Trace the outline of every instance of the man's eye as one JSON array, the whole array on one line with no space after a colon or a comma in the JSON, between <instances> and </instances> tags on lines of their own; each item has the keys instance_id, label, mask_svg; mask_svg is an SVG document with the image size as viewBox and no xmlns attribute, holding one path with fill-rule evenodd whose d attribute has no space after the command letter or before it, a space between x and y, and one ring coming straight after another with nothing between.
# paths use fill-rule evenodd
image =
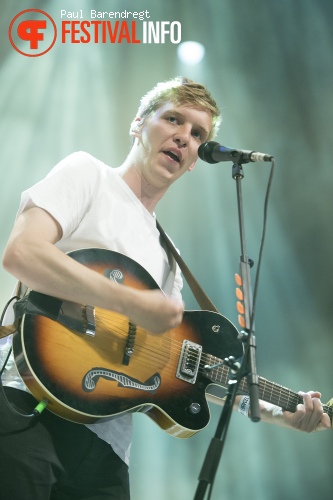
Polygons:
<instances>
[{"instance_id":1,"label":"man's eye","mask_svg":"<svg viewBox=\"0 0 333 500\"><path fill-rule=\"evenodd\" d=\"M198 131L193 131L193 133L192 133L194 137L199 138L197 139L201 140L201 133Z\"/></svg>"},{"instance_id":2,"label":"man's eye","mask_svg":"<svg viewBox=\"0 0 333 500\"><path fill-rule=\"evenodd\" d=\"M173 122L177 122L177 121L176 117L172 116L170 116L169 118L168 116L168 121Z\"/></svg>"}]
</instances>

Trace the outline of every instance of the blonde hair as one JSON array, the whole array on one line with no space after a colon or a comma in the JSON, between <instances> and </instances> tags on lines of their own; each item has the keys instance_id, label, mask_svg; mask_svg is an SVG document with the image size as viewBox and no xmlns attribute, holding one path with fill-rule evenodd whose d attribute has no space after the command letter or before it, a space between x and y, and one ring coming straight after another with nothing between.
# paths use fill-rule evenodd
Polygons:
<instances>
[{"instance_id":1,"label":"blonde hair","mask_svg":"<svg viewBox=\"0 0 333 500\"><path fill-rule=\"evenodd\" d=\"M174 103L178 105L188 105L202 109L211 113L212 119L212 127L208 139L209 140L216 136L221 122L221 113L215 101L205 86L184 77L177 77L165 82L160 82L151 90L142 97L138 109L137 116L143 120L159 108L168 102Z\"/></svg>"}]
</instances>

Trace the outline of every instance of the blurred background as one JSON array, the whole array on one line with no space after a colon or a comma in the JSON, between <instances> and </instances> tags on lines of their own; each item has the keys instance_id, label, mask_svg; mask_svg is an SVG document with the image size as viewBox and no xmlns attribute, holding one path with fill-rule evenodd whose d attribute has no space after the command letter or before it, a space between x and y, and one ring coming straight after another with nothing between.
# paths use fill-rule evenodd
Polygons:
<instances>
[{"instance_id":1,"label":"blurred background","mask_svg":"<svg viewBox=\"0 0 333 500\"><path fill-rule=\"evenodd\" d=\"M85 150L112 166L119 166L130 148L128 130L141 96L158 82L181 74L207 84L223 112L223 124L216 140L226 146L264 152L275 156L276 166L268 212L268 224L258 297L256 320L257 364L260 375L294 390L320 390L326 403L333 395L332 381L333 259L332 211L333 33L331 26L333 3L329 0L205 0L136 0L76 0L15 2L2 0L0 26L0 154L1 182L0 187L1 255L12 227L22 191L43 177L64 156L76 150ZM329 432L308 435L262 423L255 424L238 414L234 413L211 499L238 500L252 499L261 500L332 498L331 472L333 435ZM157 210L159 220L181 250L184 259L222 314L237 324L234 274L238 271L240 248L235 181L231 177L232 163L212 165L199 161L194 171L185 175L170 191ZM14 50L8 41L8 26L20 9L40 8L52 16L60 32L60 8L73 12L83 8L84 18L89 19L90 8L102 11L149 11L151 22L180 21L182 41L200 42L205 50L203 59L197 63L180 61L178 47L168 39L164 44L62 44L60 38L48 53L40 57L25 57ZM167 435L144 415L135 415L131 470L133 500L185 500L193 498L205 452L214 433L221 409L211 404L211 421L207 428L188 440L178 440ZM271 164L244 164L243 197L248 255L256 262L251 276L254 281L262 228L264 200ZM0 307L4 307L16 281L1 268ZM186 286L183 294L187 310L198 307Z\"/></svg>"}]
</instances>

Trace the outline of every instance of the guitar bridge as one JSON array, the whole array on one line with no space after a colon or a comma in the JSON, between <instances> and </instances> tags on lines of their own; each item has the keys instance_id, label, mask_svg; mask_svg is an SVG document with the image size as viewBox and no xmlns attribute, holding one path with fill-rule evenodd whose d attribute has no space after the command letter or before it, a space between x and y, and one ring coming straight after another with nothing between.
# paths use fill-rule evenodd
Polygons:
<instances>
[{"instance_id":1,"label":"guitar bridge","mask_svg":"<svg viewBox=\"0 0 333 500\"><path fill-rule=\"evenodd\" d=\"M182 348L177 370L176 376L180 379L192 384L195 384L200 363L202 351L202 346L187 340L183 340Z\"/></svg>"}]
</instances>

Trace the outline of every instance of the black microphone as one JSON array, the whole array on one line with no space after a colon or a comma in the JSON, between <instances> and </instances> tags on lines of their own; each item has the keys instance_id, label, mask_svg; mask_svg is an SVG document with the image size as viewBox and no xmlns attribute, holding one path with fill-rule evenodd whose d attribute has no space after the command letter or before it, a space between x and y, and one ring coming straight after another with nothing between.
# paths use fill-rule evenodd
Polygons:
<instances>
[{"instance_id":1,"label":"black microphone","mask_svg":"<svg viewBox=\"0 0 333 500\"><path fill-rule=\"evenodd\" d=\"M268 162L273 160L273 156L258 152L232 149L225 147L214 141L209 141L211 142L206 142L200 145L198 149L198 154L200 158L204 161L212 164L224 161L231 161L234 163L246 163L251 162L264 161Z\"/></svg>"}]
</instances>

